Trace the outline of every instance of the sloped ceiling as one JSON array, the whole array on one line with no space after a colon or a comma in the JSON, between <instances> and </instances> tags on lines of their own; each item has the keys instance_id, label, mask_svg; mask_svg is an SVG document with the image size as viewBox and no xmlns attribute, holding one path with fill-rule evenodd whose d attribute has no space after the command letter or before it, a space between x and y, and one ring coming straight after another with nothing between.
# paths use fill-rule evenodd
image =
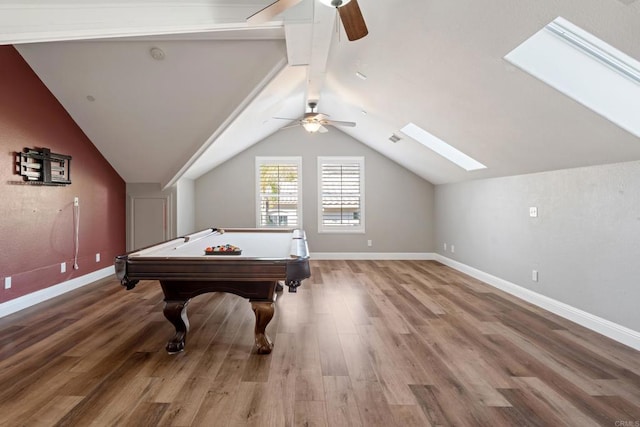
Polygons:
<instances>
[{"instance_id":1,"label":"sloped ceiling","mask_svg":"<svg viewBox=\"0 0 640 427\"><path fill-rule=\"evenodd\" d=\"M0 42L13 44L126 182L159 182L166 186L183 177L195 178L289 123L272 117L301 117L308 98L319 98L319 110L335 119L358 122L356 128L329 128L330 132L343 132L368 145L434 184L640 159L640 139L504 61L505 55L557 16L562 16L635 58L640 60L640 1L600 0L546 0L481 2L470 0L358 0L370 32L366 38L349 43L342 31L336 33L333 11L314 0L306 0L262 27L248 27L244 19L270 2L255 0L235 1L216 0L181 3L173 1L125 2L35 0L16 2L0 1ZM399 132L410 120L488 166L486 170L466 172ZM154 46L163 50L165 59L155 61L149 52ZM403 138L395 144L387 140L394 132ZM356 70L368 79L357 78Z\"/></svg>"}]
</instances>

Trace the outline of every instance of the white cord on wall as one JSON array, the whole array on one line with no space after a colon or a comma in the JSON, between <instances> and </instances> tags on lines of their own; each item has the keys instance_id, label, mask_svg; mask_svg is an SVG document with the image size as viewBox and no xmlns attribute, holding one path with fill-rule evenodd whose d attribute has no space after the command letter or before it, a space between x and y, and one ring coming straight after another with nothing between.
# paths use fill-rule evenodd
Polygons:
<instances>
[{"instance_id":1,"label":"white cord on wall","mask_svg":"<svg viewBox=\"0 0 640 427\"><path fill-rule=\"evenodd\" d=\"M79 245L79 214L80 214L78 197L74 198L74 223L75 247L74 262L73 267L76 271L79 269L78 261Z\"/></svg>"}]
</instances>

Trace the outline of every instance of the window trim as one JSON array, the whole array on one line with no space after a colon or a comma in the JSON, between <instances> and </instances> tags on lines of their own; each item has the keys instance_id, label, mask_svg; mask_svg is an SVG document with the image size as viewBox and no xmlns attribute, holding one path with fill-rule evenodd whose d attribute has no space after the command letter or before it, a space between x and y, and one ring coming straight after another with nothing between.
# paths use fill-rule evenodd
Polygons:
<instances>
[{"instance_id":1,"label":"window trim","mask_svg":"<svg viewBox=\"0 0 640 427\"><path fill-rule=\"evenodd\" d=\"M280 229L285 228L303 228L302 191L303 186L302 179L302 157L298 156L255 156L255 210L256 228ZM297 179L298 185L297 192L298 202L297 209L298 223L294 226L270 226L261 224L261 213L260 209L261 205L260 178L260 165L296 165L298 174Z\"/></svg>"},{"instance_id":2,"label":"window trim","mask_svg":"<svg viewBox=\"0 0 640 427\"><path fill-rule=\"evenodd\" d=\"M318 234L324 234L334 233L337 234L365 234L365 156L319 156L317 159L317 175L318 205L317 209L318 221ZM360 225L356 226L347 226L345 225L331 226L323 224L323 194L322 189L323 185L322 164L351 164L356 163L359 165L360 203Z\"/></svg>"}]
</instances>

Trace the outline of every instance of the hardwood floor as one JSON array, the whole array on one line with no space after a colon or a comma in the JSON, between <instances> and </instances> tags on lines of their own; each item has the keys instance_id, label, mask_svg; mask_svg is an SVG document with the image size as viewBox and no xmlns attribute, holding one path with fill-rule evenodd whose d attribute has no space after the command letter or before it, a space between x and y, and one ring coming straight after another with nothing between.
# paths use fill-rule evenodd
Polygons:
<instances>
[{"instance_id":1,"label":"hardwood floor","mask_svg":"<svg viewBox=\"0 0 640 427\"><path fill-rule=\"evenodd\" d=\"M164 348L174 329L164 318L161 288L156 282L141 282L133 291L125 291L115 279L97 283L0 320L0 426L222 426L226 425L291 426L557 426L561 425L631 427L640 426L640 353L528 304L433 261L312 261L312 275L295 294L284 292L278 297L275 316L267 329L276 346L270 355L257 355L253 349L254 318L249 302L231 294L206 294L193 299L188 307L191 326L185 353L169 356Z\"/></svg>"}]
</instances>

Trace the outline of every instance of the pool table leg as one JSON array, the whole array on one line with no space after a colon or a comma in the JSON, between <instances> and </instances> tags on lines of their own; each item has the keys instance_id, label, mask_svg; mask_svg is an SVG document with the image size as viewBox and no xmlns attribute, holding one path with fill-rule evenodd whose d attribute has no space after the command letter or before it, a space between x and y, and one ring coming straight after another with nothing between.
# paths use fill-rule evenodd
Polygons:
<instances>
[{"instance_id":1,"label":"pool table leg","mask_svg":"<svg viewBox=\"0 0 640 427\"><path fill-rule=\"evenodd\" d=\"M189 327L189 322L187 316L187 307L189 300L179 300L177 301L166 301L163 312L165 317L174 325L176 332L173 338L167 343L166 350L171 354L177 353L183 351L185 347L186 337Z\"/></svg>"},{"instance_id":2,"label":"pool table leg","mask_svg":"<svg viewBox=\"0 0 640 427\"><path fill-rule=\"evenodd\" d=\"M256 317L255 330L255 341L258 354L266 354L271 353L273 346L272 342L266 333L266 327L271 320L274 314L274 303L267 301L251 301L251 305Z\"/></svg>"}]
</instances>

